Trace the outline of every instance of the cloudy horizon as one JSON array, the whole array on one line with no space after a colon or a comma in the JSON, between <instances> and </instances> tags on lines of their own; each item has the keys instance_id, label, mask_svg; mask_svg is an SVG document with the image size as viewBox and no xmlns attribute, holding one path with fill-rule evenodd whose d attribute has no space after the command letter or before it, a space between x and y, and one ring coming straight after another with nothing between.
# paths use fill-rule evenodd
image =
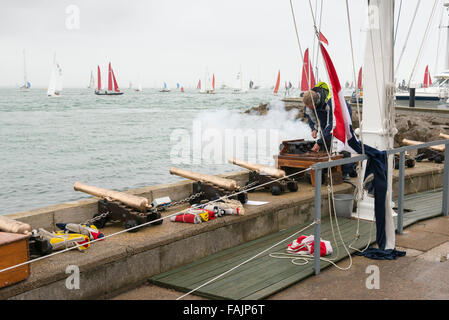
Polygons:
<instances>
[{"instance_id":1,"label":"cloudy horizon","mask_svg":"<svg viewBox=\"0 0 449 320\"><path fill-rule=\"evenodd\" d=\"M16 87L22 84L23 74L23 50L26 50L27 74L34 88L46 88L50 75L50 70L54 54L62 67L64 76L64 87L82 88L88 85L90 74L99 65L105 78L108 61L112 63L120 88L126 88L130 82L141 83L143 87L160 87L164 81L173 87L178 83L192 88L207 70L215 75L218 84L233 85L241 67L245 80L257 81L264 86L273 86L279 69L281 73L281 81L291 81L296 87L300 79L302 64L295 35L289 1L250 0L242 1L231 0L224 2L209 0L184 1L178 0L152 1L137 0L130 2L116 0L112 1L64 0L20 0L4 3L0 16L1 53L0 58L0 87ZM323 0L321 30L329 41L328 49L342 83L354 81L345 0ZM425 66L429 65L432 77L443 68L444 53L446 36L438 31L444 6L441 1L429 28L429 35L415 72L414 82L422 82ZM396 77L398 81L409 78L431 13L433 1L426 1L421 3L408 45ZM350 7L356 69L363 65L365 34L362 30L367 20L367 1L349 0ZM317 52L313 31L313 24L308 0L293 0L302 48L309 48L315 61ZM402 4L395 54L396 62L403 46L418 0L409 0ZM73 15L79 9L79 25L73 29ZM321 1L311 0L313 6L319 14ZM396 20L398 16L400 1L396 1ZM323 68L320 62L319 71L325 81ZM436 50L438 42L441 50Z\"/></svg>"}]
</instances>

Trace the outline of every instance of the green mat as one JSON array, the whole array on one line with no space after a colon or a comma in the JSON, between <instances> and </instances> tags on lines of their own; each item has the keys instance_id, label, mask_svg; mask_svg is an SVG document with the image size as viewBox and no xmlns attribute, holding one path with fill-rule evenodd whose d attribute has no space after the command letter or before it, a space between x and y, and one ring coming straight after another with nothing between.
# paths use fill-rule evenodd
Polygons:
<instances>
[{"instance_id":1,"label":"green mat","mask_svg":"<svg viewBox=\"0 0 449 320\"><path fill-rule=\"evenodd\" d=\"M211 299L262 299L314 273L312 260L305 266L294 265L287 259L270 258L269 253L280 252L285 252L286 246L300 235L298 234L260 256L196 291L194 293ZM151 283L183 292L187 292L200 286L270 247L310 224L304 224L281 231L217 253L171 271L160 274L149 279ZM339 251L337 256L337 247L333 239L329 222L325 220L321 227L321 238L331 241L334 253L326 257L337 261L347 256L336 233L337 241L339 245ZM367 244L371 228L371 242L375 241L375 224L367 222L360 222L360 232L361 236L352 246L356 248L364 248ZM354 238L357 225L357 221L348 219L340 218L339 223L340 230L345 243L350 243ZM308 235L313 234L313 226L301 234ZM321 268L328 266L329 262L321 261Z\"/></svg>"},{"instance_id":2,"label":"green mat","mask_svg":"<svg viewBox=\"0 0 449 320\"><path fill-rule=\"evenodd\" d=\"M314 274L313 261L303 266L295 265L288 259L279 259L268 256L270 253L285 252L286 246L300 235L310 235L314 233L313 226L299 234L292 237L265 253L196 291L193 293L210 299L218 299L237 300L241 299L250 300L263 299L309 276ZM150 283L184 292L188 292L200 286L269 248L278 242L311 224L299 225L219 252L173 270L149 278ZM404 227L421 220L436 216L441 214L441 191L406 196L405 201L405 209L415 209L404 214ZM362 249L375 242L375 223L360 221L360 236L356 241L357 220L340 218L338 222L341 234L347 247L351 243L353 248ZM337 244L333 239L330 221L323 218L321 229L321 238L332 242L333 254L325 258L331 259L336 263L348 256L341 242L334 222L334 228ZM320 264L322 270L332 264L322 260ZM350 249L351 254L356 250Z\"/></svg>"},{"instance_id":3,"label":"green mat","mask_svg":"<svg viewBox=\"0 0 449 320\"><path fill-rule=\"evenodd\" d=\"M416 222L435 217L442 215L442 189L436 189L438 190L412 194L404 197L404 210L403 222L404 228Z\"/></svg>"}]
</instances>

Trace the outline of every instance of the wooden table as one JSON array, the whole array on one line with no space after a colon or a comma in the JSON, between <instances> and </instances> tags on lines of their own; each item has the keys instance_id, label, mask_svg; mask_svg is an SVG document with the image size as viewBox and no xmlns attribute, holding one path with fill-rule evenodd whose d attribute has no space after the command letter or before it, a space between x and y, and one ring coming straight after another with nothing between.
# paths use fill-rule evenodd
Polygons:
<instances>
[{"instance_id":1,"label":"wooden table","mask_svg":"<svg viewBox=\"0 0 449 320\"><path fill-rule=\"evenodd\" d=\"M293 168L297 169L302 170L310 168L314 164L320 162L329 162L328 156L326 152L310 152L302 154L280 154L274 157L277 169ZM339 184L343 182L342 175L342 170L341 166L337 166L331 169L332 174L333 184ZM312 186L315 186L315 170L311 170L310 178ZM343 158L343 155L333 155L330 160L338 160Z\"/></svg>"}]
</instances>

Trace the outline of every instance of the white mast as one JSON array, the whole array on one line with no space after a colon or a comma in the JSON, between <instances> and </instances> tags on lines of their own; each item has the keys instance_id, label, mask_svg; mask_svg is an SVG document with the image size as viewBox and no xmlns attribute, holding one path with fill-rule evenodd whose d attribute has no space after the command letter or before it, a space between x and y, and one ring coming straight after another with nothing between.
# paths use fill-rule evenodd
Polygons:
<instances>
[{"instance_id":1,"label":"white mast","mask_svg":"<svg viewBox=\"0 0 449 320\"><path fill-rule=\"evenodd\" d=\"M24 87L27 87L27 77L26 64L25 49L23 51L24 71Z\"/></svg>"},{"instance_id":2,"label":"white mast","mask_svg":"<svg viewBox=\"0 0 449 320\"><path fill-rule=\"evenodd\" d=\"M369 27L367 34L366 46L363 70L364 95L362 127L364 143L380 150L386 150L394 147L394 136L397 131L395 124L394 89L395 91L394 75L394 0L368 0L369 8ZM393 155L388 158L388 185L386 223L387 242L386 249L394 249L395 241L393 215L395 214L391 208L392 189ZM359 201L360 217L364 219L374 220L374 200L365 196L363 200Z\"/></svg>"},{"instance_id":3,"label":"white mast","mask_svg":"<svg viewBox=\"0 0 449 320\"><path fill-rule=\"evenodd\" d=\"M27 76L26 62L26 58L25 49L23 50L23 54L24 76L24 81L23 86L20 87L21 90L25 90L29 89L28 81Z\"/></svg>"},{"instance_id":4,"label":"white mast","mask_svg":"<svg viewBox=\"0 0 449 320\"><path fill-rule=\"evenodd\" d=\"M444 67L444 71L449 70L449 20L447 19L446 18L447 24L443 27L446 28L446 51ZM449 1L447 1L444 3L444 7L445 7L449 17Z\"/></svg>"}]
</instances>

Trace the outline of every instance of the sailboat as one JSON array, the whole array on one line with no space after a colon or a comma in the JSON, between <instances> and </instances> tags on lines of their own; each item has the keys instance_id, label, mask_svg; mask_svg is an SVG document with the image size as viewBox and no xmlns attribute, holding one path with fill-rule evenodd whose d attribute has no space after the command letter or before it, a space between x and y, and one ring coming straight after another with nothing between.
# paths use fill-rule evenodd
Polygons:
<instances>
[{"instance_id":1,"label":"sailboat","mask_svg":"<svg viewBox=\"0 0 449 320\"><path fill-rule=\"evenodd\" d=\"M442 12L442 19L439 28L440 32L446 32L446 46L442 52L445 52L445 62L444 69L439 73L434 76L435 82L431 84L429 69L426 65L424 84L423 87L415 89L415 99L422 101L440 101L448 103L446 100L449 96L449 26L448 28L449 21L446 17L446 24L442 26L443 16ZM409 100L411 96L403 80L403 85L399 86L396 96L396 100ZM445 10L449 13L449 2L444 1L443 5ZM438 58L439 50L437 50L437 61ZM425 85L427 78L427 88ZM438 41L438 43L438 49L440 46Z\"/></svg>"},{"instance_id":2,"label":"sailboat","mask_svg":"<svg viewBox=\"0 0 449 320\"><path fill-rule=\"evenodd\" d=\"M91 89L95 87L95 81L93 72L91 69L90 79L89 83L88 88Z\"/></svg>"},{"instance_id":3,"label":"sailboat","mask_svg":"<svg viewBox=\"0 0 449 320\"><path fill-rule=\"evenodd\" d=\"M23 84L20 88L21 91L28 91L30 89L31 85L27 77L26 63L26 59L25 50L23 50L23 55L24 73L24 80Z\"/></svg>"},{"instance_id":4,"label":"sailboat","mask_svg":"<svg viewBox=\"0 0 449 320\"><path fill-rule=\"evenodd\" d=\"M200 89L200 93L205 94L214 94L215 92L215 78L214 73L211 81L209 74L207 69L206 69L203 88Z\"/></svg>"},{"instance_id":5,"label":"sailboat","mask_svg":"<svg viewBox=\"0 0 449 320\"><path fill-rule=\"evenodd\" d=\"M276 96L277 94L279 89L280 83L280 69L278 72L278 75L276 83L274 90L273 94L274 93Z\"/></svg>"},{"instance_id":6,"label":"sailboat","mask_svg":"<svg viewBox=\"0 0 449 320\"><path fill-rule=\"evenodd\" d=\"M170 92L170 90L167 86L166 82L165 81L163 87L160 91L159 89L159 92Z\"/></svg>"},{"instance_id":7,"label":"sailboat","mask_svg":"<svg viewBox=\"0 0 449 320\"><path fill-rule=\"evenodd\" d=\"M415 99L422 101L440 101L440 88L442 84L448 85L448 76L437 75L441 78L437 80L437 85L432 85L432 82L429 71L429 66L427 65L425 70L423 87L415 89ZM396 93L396 100L410 100L410 95L408 91L404 91ZM442 79L445 81L440 81Z\"/></svg>"},{"instance_id":8,"label":"sailboat","mask_svg":"<svg viewBox=\"0 0 449 320\"><path fill-rule=\"evenodd\" d=\"M123 93L124 92L120 92L115 76L115 75L111 66L111 63L109 63L108 78L108 88L107 90L101 91L101 74L99 65L97 68L98 76L98 84L97 89L94 94L101 95L122 95Z\"/></svg>"},{"instance_id":9,"label":"sailboat","mask_svg":"<svg viewBox=\"0 0 449 320\"><path fill-rule=\"evenodd\" d=\"M244 86L244 82L241 67L240 70L237 74L236 77L237 83L233 90L234 93L245 93L248 91L246 87Z\"/></svg>"},{"instance_id":10,"label":"sailboat","mask_svg":"<svg viewBox=\"0 0 449 320\"><path fill-rule=\"evenodd\" d=\"M137 92L142 92L143 91L142 88L141 84L139 82L138 86L133 90Z\"/></svg>"},{"instance_id":11,"label":"sailboat","mask_svg":"<svg viewBox=\"0 0 449 320\"><path fill-rule=\"evenodd\" d=\"M52 68L51 72L49 85L47 91L47 96L60 96L62 91L62 70L59 64L57 63L56 58L56 53L54 56Z\"/></svg>"}]
</instances>

